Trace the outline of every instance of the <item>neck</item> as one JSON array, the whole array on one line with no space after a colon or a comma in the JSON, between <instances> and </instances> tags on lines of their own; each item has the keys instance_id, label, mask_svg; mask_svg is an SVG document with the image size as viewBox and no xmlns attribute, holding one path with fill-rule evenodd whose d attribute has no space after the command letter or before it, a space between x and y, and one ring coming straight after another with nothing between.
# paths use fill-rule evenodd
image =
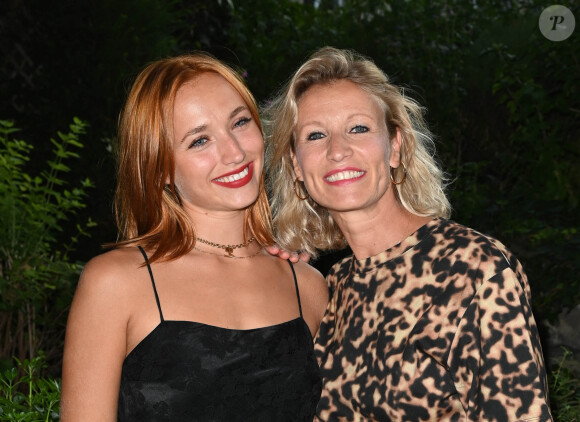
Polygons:
<instances>
[{"instance_id":1,"label":"neck","mask_svg":"<svg viewBox=\"0 0 580 422\"><path fill-rule=\"evenodd\" d=\"M356 258L360 260L373 256L392 247L406 238L431 219L430 217L419 217L404 209L394 196L392 186L374 206L359 210L345 212L331 211L331 215L338 225L345 237Z\"/></svg>"},{"instance_id":2,"label":"neck","mask_svg":"<svg viewBox=\"0 0 580 422\"><path fill-rule=\"evenodd\" d=\"M225 244L238 244L244 242L244 211L226 212L198 212L195 210L187 210L193 222L197 237L216 243ZM248 239L252 237L252 234L248 229L247 234Z\"/></svg>"}]
</instances>

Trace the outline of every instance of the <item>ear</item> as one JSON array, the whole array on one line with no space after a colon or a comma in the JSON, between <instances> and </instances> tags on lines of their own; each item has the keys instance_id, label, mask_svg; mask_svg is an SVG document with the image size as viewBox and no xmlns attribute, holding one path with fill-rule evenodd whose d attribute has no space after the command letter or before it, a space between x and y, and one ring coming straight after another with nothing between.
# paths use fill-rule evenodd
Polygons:
<instances>
[{"instance_id":1,"label":"ear","mask_svg":"<svg viewBox=\"0 0 580 422\"><path fill-rule=\"evenodd\" d=\"M398 168L400 164L401 160L401 156L402 138L401 133L399 127L397 127L395 136L391 139L391 150L390 154L389 163L392 168Z\"/></svg>"},{"instance_id":2,"label":"ear","mask_svg":"<svg viewBox=\"0 0 580 422\"><path fill-rule=\"evenodd\" d=\"M294 171L298 180L300 181L304 181L302 174L302 172L295 153L292 151L290 151L290 155L292 162Z\"/></svg>"}]
</instances>

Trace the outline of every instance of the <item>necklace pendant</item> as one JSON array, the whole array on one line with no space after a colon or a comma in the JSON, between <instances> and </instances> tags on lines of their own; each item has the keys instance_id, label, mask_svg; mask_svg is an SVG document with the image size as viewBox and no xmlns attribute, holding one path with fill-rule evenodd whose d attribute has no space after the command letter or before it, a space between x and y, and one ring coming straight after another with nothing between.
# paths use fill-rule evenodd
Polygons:
<instances>
[{"instance_id":1,"label":"necklace pendant","mask_svg":"<svg viewBox=\"0 0 580 422\"><path fill-rule=\"evenodd\" d=\"M231 247L226 247L225 249L228 254L229 255L225 255L228 257L234 257L233 252L233 248Z\"/></svg>"}]
</instances>

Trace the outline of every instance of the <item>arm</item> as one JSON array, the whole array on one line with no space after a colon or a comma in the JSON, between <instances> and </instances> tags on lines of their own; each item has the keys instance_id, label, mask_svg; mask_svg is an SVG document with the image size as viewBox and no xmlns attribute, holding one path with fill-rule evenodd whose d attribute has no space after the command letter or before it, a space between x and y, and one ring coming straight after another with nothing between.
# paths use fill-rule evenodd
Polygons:
<instances>
[{"instance_id":1,"label":"arm","mask_svg":"<svg viewBox=\"0 0 580 422\"><path fill-rule=\"evenodd\" d=\"M520 280L509 267L483 283L467 308L460 322L448 363L463 405L468 415L469 420L512 421L524 420L545 421L552 420L549 408L546 374L537 328L531 309L525 275L521 274Z\"/></svg>"},{"instance_id":2,"label":"arm","mask_svg":"<svg viewBox=\"0 0 580 422\"><path fill-rule=\"evenodd\" d=\"M126 351L126 331L128 316L122 299L124 295L121 288L122 283L108 254L94 258L87 264L80 278L70 311L67 326L63 362L63 378L61 402L61 418L62 422L89 421L97 421L102 422L117 421L117 407L121 370Z\"/></svg>"}]
</instances>

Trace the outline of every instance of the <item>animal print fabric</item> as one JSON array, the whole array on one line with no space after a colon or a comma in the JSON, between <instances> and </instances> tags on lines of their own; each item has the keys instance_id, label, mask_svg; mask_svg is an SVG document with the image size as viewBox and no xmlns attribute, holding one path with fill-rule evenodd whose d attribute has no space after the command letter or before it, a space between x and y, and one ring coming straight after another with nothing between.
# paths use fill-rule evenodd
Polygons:
<instances>
[{"instance_id":1,"label":"animal print fabric","mask_svg":"<svg viewBox=\"0 0 580 422\"><path fill-rule=\"evenodd\" d=\"M331 294L331 299L316 339L315 349L323 377L323 390L315 421L551 421L546 376L537 327L532 313L529 285L520 263L500 242L449 220L434 219L396 246L375 256L360 261L348 256L332 268L327 278Z\"/></svg>"}]
</instances>

